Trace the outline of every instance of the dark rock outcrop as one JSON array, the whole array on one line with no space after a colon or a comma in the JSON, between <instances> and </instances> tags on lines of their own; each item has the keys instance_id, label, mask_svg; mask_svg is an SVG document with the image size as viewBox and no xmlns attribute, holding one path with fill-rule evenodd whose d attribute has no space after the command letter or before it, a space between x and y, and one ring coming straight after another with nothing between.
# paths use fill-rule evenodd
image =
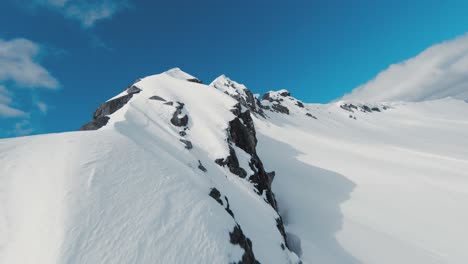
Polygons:
<instances>
[{"instance_id":1,"label":"dark rock outcrop","mask_svg":"<svg viewBox=\"0 0 468 264\"><path fill-rule=\"evenodd\" d=\"M182 139L180 139L181 142L185 144L185 148L189 150L193 148L193 146L191 142L191 141L186 140Z\"/></svg>"},{"instance_id":2,"label":"dark rock outcrop","mask_svg":"<svg viewBox=\"0 0 468 264\"><path fill-rule=\"evenodd\" d=\"M317 119L317 117L316 117L310 113L306 113L306 116L308 116L314 119Z\"/></svg>"},{"instance_id":3,"label":"dark rock outcrop","mask_svg":"<svg viewBox=\"0 0 468 264\"><path fill-rule=\"evenodd\" d=\"M128 94L133 94L141 92L141 89L133 85L129 87L126 90Z\"/></svg>"},{"instance_id":4,"label":"dark rock outcrop","mask_svg":"<svg viewBox=\"0 0 468 264\"><path fill-rule=\"evenodd\" d=\"M152 96L148 99L160 101L165 101L163 102L167 101L163 98L155 95L156 96Z\"/></svg>"},{"instance_id":5,"label":"dark rock outcrop","mask_svg":"<svg viewBox=\"0 0 468 264\"><path fill-rule=\"evenodd\" d=\"M174 126L183 127L181 126L186 126L188 123L188 116L184 114L183 116L182 114L182 110L185 104L178 102L178 106L176 106L176 110L173 114L173 116L170 121Z\"/></svg>"},{"instance_id":6,"label":"dark rock outcrop","mask_svg":"<svg viewBox=\"0 0 468 264\"><path fill-rule=\"evenodd\" d=\"M221 194L217 188L212 188L210 191L209 195L221 205L223 205L223 203L221 199Z\"/></svg>"},{"instance_id":7,"label":"dark rock outcrop","mask_svg":"<svg viewBox=\"0 0 468 264\"><path fill-rule=\"evenodd\" d=\"M115 112L124 106L132 98L135 93L131 93L108 101L99 106L93 115L93 120L82 126L79 130L96 130L106 125L110 118L106 116Z\"/></svg>"},{"instance_id":8,"label":"dark rock outcrop","mask_svg":"<svg viewBox=\"0 0 468 264\"><path fill-rule=\"evenodd\" d=\"M207 170L203 165L199 159L198 161L199 163L198 168L203 172L207 172Z\"/></svg>"},{"instance_id":9,"label":"dark rock outcrop","mask_svg":"<svg viewBox=\"0 0 468 264\"><path fill-rule=\"evenodd\" d=\"M244 178L247 176L247 172L242 168L240 167L238 159L235 151L230 145L229 148L229 152L230 150L229 156L224 159L222 158L214 160L216 161L214 162L221 166L225 166L227 165L231 173L232 173L242 178Z\"/></svg>"},{"instance_id":10,"label":"dark rock outcrop","mask_svg":"<svg viewBox=\"0 0 468 264\"><path fill-rule=\"evenodd\" d=\"M286 107L278 103L279 104L274 104L272 105L272 109L276 110L278 112L289 115L289 109Z\"/></svg>"},{"instance_id":11,"label":"dark rock outcrop","mask_svg":"<svg viewBox=\"0 0 468 264\"><path fill-rule=\"evenodd\" d=\"M187 81L197 83L202 84L204 83L200 80L196 78L190 78L192 79L187 79Z\"/></svg>"},{"instance_id":12,"label":"dark rock outcrop","mask_svg":"<svg viewBox=\"0 0 468 264\"><path fill-rule=\"evenodd\" d=\"M230 242L235 245L239 245L244 251L241 261L238 262L238 264L261 264L255 258L252 248L252 243L250 239L245 236L241 228L237 223L232 232L229 233L230 237Z\"/></svg>"}]
</instances>

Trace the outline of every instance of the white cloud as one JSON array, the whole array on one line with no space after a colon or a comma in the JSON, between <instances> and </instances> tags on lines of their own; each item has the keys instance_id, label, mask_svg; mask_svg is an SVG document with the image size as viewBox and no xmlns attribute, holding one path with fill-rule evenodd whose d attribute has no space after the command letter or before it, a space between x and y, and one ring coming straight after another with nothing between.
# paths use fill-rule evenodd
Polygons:
<instances>
[{"instance_id":1,"label":"white cloud","mask_svg":"<svg viewBox=\"0 0 468 264\"><path fill-rule=\"evenodd\" d=\"M46 103L42 102L37 102L36 105L41 112L41 113L46 114L48 110L48 105Z\"/></svg>"},{"instance_id":2,"label":"white cloud","mask_svg":"<svg viewBox=\"0 0 468 264\"><path fill-rule=\"evenodd\" d=\"M364 101L418 101L433 100L448 97L452 97L460 99L468 99L468 33L453 40L447 41L433 46L425 50L417 56L400 63L392 65L387 69L380 73L372 80L354 89L351 93L344 96L343 99L359 100Z\"/></svg>"},{"instance_id":3,"label":"white cloud","mask_svg":"<svg viewBox=\"0 0 468 264\"><path fill-rule=\"evenodd\" d=\"M19 122L17 122L14 126L13 132L12 130L11 133L16 136L23 136L31 134L33 131L34 133L34 127L33 129L29 120L23 120Z\"/></svg>"},{"instance_id":4,"label":"white cloud","mask_svg":"<svg viewBox=\"0 0 468 264\"><path fill-rule=\"evenodd\" d=\"M7 91L5 87L0 85L0 118L5 117L5 118L10 117L23 117L28 115L25 112L18 109L14 108L10 105L12 101L12 99L11 94Z\"/></svg>"},{"instance_id":5,"label":"white cloud","mask_svg":"<svg viewBox=\"0 0 468 264\"><path fill-rule=\"evenodd\" d=\"M54 89L58 87L58 81L42 66L36 61L37 56L39 55L40 49L39 45L26 39L15 39L8 41L0 39L0 82L9 81L15 82L18 86L34 88L45 88Z\"/></svg>"},{"instance_id":6,"label":"white cloud","mask_svg":"<svg viewBox=\"0 0 468 264\"><path fill-rule=\"evenodd\" d=\"M100 20L105 19L112 17L115 13L127 7L127 0L36 0L37 3L52 8L61 12L65 17L78 20L85 27L89 27L93 26L96 22Z\"/></svg>"}]
</instances>

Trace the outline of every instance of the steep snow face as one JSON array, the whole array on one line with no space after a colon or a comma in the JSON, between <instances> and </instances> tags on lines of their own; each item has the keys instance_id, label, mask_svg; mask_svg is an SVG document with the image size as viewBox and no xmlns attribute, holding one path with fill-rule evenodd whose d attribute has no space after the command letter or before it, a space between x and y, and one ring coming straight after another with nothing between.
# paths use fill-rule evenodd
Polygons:
<instances>
[{"instance_id":1,"label":"steep snow face","mask_svg":"<svg viewBox=\"0 0 468 264\"><path fill-rule=\"evenodd\" d=\"M468 262L468 254L465 248L468 243L468 230L466 226L468 219L468 136L468 104L461 100L445 99L434 101L411 103L365 104L351 101L334 103L326 105L306 104L304 108L318 119L312 119L302 115L289 115L268 111L269 120L255 119L259 142L259 154L268 168L276 171L273 189L277 198L280 213L283 217L291 248L300 254L305 263L455 263L462 264Z\"/></svg>"},{"instance_id":2,"label":"steep snow face","mask_svg":"<svg viewBox=\"0 0 468 264\"><path fill-rule=\"evenodd\" d=\"M251 166L254 157L236 145L244 139L229 140L230 122L248 112L236 110L237 101L216 89L188 80L187 75L178 70L143 78L118 96L106 102L96 111L95 116L107 117L106 124L93 131L66 133L0 140L0 247L0 263L152 263L156 260L162 263L298 263L298 257L287 248L281 219L268 198L268 192L260 191L253 177L259 173L259 159ZM237 158L239 168L246 172L245 178L233 174L227 166L221 166L214 161L228 156ZM129 94L133 96L124 100L118 99ZM240 129L247 125L240 122Z\"/></svg>"}]
</instances>

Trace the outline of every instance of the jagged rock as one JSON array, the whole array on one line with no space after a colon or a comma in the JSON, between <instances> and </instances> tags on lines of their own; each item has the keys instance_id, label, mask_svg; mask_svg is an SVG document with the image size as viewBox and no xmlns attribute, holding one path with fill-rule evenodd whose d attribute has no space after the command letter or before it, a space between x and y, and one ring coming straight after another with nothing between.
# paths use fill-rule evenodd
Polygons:
<instances>
[{"instance_id":1,"label":"jagged rock","mask_svg":"<svg viewBox=\"0 0 468 264\"><path fill-rule=\"evenodd\" d=\"M281 91L283 92L279 93L281 96L286 97L291 96L290 92L285 90L286 91Z\"/></svg>"},{"instance_id":2,"label":"jagged rock","mask_svg":"<svg viewBox=\"0 0 468 264\"><path fill-rule=\"evenodd\" d=\"M221 198L221 194L218 189L213 187L210 191L209 195L221 205L223 205L224 206L222 201Z\"/></svg>"},{"instance_id":3,"label":"jagged rock","mask_svg":"<svg viewBox=\"0 0 468 264\"><path fill-rule=\"evenodd\" d=\"M238 118L236 118L229 122L229 140L234 143L237 147L241 148L249 154L253 155L256 151L256 143L257 145L256 133L253 122L252 118L250 116L250 111L247 110L246 112L238 114Z\"/></svg>"},{"instance_id":4,"label":"jagged rock","mask_svg":"<svg viewBox=\"0 0 468 264\"><path fill-rule=\"evenodd\" d=\"M371 109L371 110L377 112L381 112L379 108L375 107L374 107L372 108Z\"/></svg>"},{"instance_id":5,"label":"jagged rock","mask_svg":"<svg viewBox=\"0 0 468 264\"><path fill-rule=\"evenodd\" d=\"M318 118L313 115L309 113L306 113L306 116L308 116L312 118L316 119Z\"/></svg>"},{"instance_id":6,"label":"jagged rock","mask_svg":"<svg viewBox=\"0 0 468 264\"><path fill-rule=\"evenodd\" d=\"M179 134L181 136L186 136L187 133L184 131L180 131Z\"/></svg>"},{"instance_id":7,"label":"jagged rock","mask_svg":"<svg viewBox=\"0 0 468 264\"><path fill-rule=\"evenodd\" d=\"M247 176L247 172L242 168L240 167L238 159L236 154L234 150L230 145L229 147L230 152L229 156L224 159L216 159L215 162L216 163L221 166L225 166L227 165L231 173L232 173L242 178L244 178Z\"/></svg>"},{"instance_id":8,"label":"jagged rock","mask_svg":"<svg viewBox=\"0 0 468 264\"><path fill-rule=\"evenodd\" d=\"M286 107L280 104L274 104L273 103L272 108L278 112L289 115L289 109Z\"/></svg>"},{"instance_id":9,"label":"jagged rock","mask_svg":"<svg viewBox=\"0 0 468 264\"><path fill-rule=\"evenodd\" d=\"M181 142L185 144L185 148L189 150L193 148L193 146L191 142L191 141L186 140L182 139L180 139Z\"/></svg>"},{"instance_id":10,"label":"jagged rock","mask_svg":"<svg viewBox=\"0 0 468 264\"><path fill-rule=\"evenodd\" d=\"M81 131L92 130L96 130L106 125L108 122L110 118L106 116L102 116L104 117L98 117L98 118L91 121L84 125L80 128Z\"/></svg>"},{"instance_id":11,"label":"jagged rock","mask_svg":"<svg viewBox=\"0 0 468 264\"><path fill-rule=\"evenodd\" d=\"M198 160L199 164L198 168L202 171L205 172L207 172L207 170L202 164L200 160Z\"/></svg>"},{"instance_id":12,"label":"jagged rock","mask_svg":"<svg viewBox=\"0 0 468 264\"><path fill-rule=\"evenodd\" d=\"M133 85L131 86L126 90L128 94L133 94L141 92L141 89Z\"/></svg>"},{"instance_id":13,"label":"jagged rock","mask_svg":"<svg viewBox=\"0 0 468 264\"><path fill-rule=\"evenodd\" d=\"M303 108L304 108L304 104L302 102L298 101L297 100L296 104L298 107Z\"/></svg>"},{"instance_id":14,"label":"jagged rock","mask_svg":"<svg viewBox=\"0 0 468 264\"><path fill-rule=\"evenodd\" d=\"M368 107L369 106L363 105L361 107L361 111L365 112L369 112L369 113L373 111Z\"/></svg>"},{"instance_id":15,"label":"jagged rock","mask_svg":"<svg viewBox=\"0 0 468 264\"><path fill-rule=\"evenodd\" d=\"M276 219L276 224L278 225L276 225L278 229L281 234L285 239L285 243L286 247L288 247L289 249L288 242L286 239L287 236L286 233L284 226L284 224L282 220L281 216L277 218Z\"/></svg>"},{"instance_id":16,"label":"jagged rock","mask_svg":"<svg viewBox=\"0 0 468 264\"><path fill-rule=\"evenodd\" d=\"M121 108L132 98L135 93L131 93L108 101L100 105L94 113L93 116L93 120L86 124L81 127L80 130L96 130L107 124L109 117L106 116L115 112Z\"/></svg>"},{"instance_id":17,"label":"jagged rock","mask_svg":"<svg viewBox=\"0 0 468 264\"><path fill-rule=\"evenodd\" d=\"M171 106L175 103L172 102L167 102L163 104Z\"/></svg>"},{"instance_id":18,"label":"jagged rock","mask_svg":"<svg viewBox=\"0 0 468 264\"><path fill-rule=\"evenodd\" d=\"M237 223L232 232L229 233L230 237L230 242L235 245L239 245L244 251L241 261L238 262L238 264L260 264L255 258L252 248L252 243L250 239L245 236L241 228Z\"/></svg>"},{"instance_id":19,"label":"jagged rock","mask_svg":"<svg viewBox=\"0 0 468 264\"><path fill-rule=\"evenodd\" d=\"M226 206L225 210L234 218L235 218L234 215L233 211L230 209L230 206L228 198L226 196L224 197L226 202Z\"/></svg>"},{"instance_id":20,"label":"jagged rock","mask_svg":"<svg viewBox=\"0 0 468 264\"><path fill-rule=\"evenodd\" d=\"M200 80L196 78L190 78L192 79L187 79L187 81L197 83L202 84L204 83Z\"/></svg>"},{"instance_id":21,"label":"jagged rock","mask_svg":"<svg viewBox=\"0 0 468 264\"><path fill-rule=\"evenodd\" d=\"M163 98L155 95L156 96L152 96L148 99L154 100L163 101L165 102L166 100Z\"/></svg>"},{"instance_id":22,"label":"jagged rock","mask_svg":"<svg viewBox=\"0 0 468 264\"><path fill-rule=\"evenodd\" d=\"M185 104L178 102L178 107L177 105L176 110L173 114L173 116L170 121L171 121L172 124L179 127L186 126L188 122L188 116L184 114L182 117L182 110Z\"/></svg>"},{"instance_id":23,"label":"jagged rock","mask_svg":"<svg viewBox=\"0 0 468 264\"><path fill-rule=\"evenodd\" d=\"M243 106L250 110L252 113L257 114L265 118L265 116L260 102L256 96L248 89L243 85L231 80L227 76L222 75L215 80L211 85L212 86L230 96L240 103Z\"/></svg>"},{"instance_id":24,"label":"jagged rock","mask_svg":"<svg viewBox=\"0 0 468 264\"><path fill-rule=\"evenodd\" d=\"M353 109L357 110L358 109L355 105L351 104L344 104L339 106L341 107L341 108L347 111L354 113Z\"/></svg>"}]
</instances>

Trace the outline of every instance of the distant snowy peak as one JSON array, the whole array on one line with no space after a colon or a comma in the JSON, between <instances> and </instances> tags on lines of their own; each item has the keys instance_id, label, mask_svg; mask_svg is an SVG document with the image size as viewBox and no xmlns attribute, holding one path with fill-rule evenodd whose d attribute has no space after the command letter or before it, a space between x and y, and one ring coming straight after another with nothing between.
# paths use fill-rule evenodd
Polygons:
<instances>
[{"instance_id":1,"label":"distant snowy peak","mask_svg":"<svg viewBox=\"0 0 468 264\"><path fill-rule=\"evenodd\" d=\"M270 91L264 94L262 98L261 104L263 109L271 111L288 115L292 114L295 115L305 115L312 118L316 119L316 117L310 113L308 107L301 101L291 96L291 94L287 89L282 89L278 91Z\"/></svg>"},{"instance_id":2,"label":"distant snowy peak","mask_svg":"<svg viewBox=\"0 0 468 264\"><path fill-rule=\"evenodd\" d=\"M181 70L180 68L176 67L177 68L173 68L163 73L177 79L191 81L189 82L201 83L203 82L199 79Z\"/></svg>"}]
</instances>

